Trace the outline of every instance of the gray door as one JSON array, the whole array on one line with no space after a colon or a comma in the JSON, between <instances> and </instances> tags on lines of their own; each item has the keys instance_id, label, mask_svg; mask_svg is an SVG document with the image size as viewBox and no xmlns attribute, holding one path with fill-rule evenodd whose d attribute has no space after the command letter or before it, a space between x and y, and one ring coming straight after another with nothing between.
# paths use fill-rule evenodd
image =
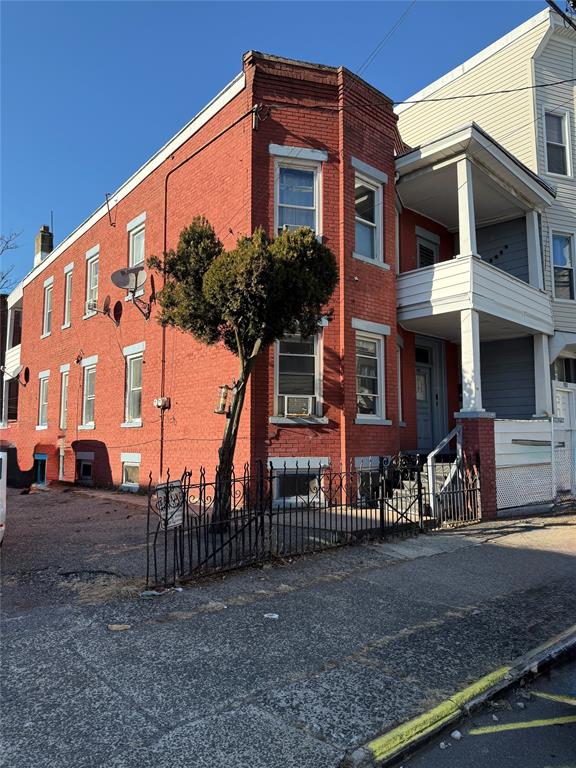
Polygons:
<instances>
[{"instance_id":1,"label":"gray door","mask_svg":"<svg viewBox=\"0 0 576 768\"><path fill-rule=\"evenodd\" d=\"M433 440L433 422L432 399L431 374L431 368L422 366L416 366L416 389L417 423L418 451L429 452L434 447Z\"/></svg>"}]
</instances>

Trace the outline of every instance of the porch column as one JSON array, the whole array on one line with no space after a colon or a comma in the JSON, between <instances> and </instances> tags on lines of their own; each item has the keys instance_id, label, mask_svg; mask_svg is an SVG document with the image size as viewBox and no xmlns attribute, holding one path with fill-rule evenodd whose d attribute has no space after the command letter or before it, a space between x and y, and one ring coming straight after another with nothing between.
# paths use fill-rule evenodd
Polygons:
<instances>
[{"instance_id":1,"label":"porch column","mask_svg":"<svg viewBox=\"0 0 576 768\"><path fill-rule=\"evenodd\" d=\"M480 412L484 411L482 404L480 358L479 316L477 311L470 309L460 311L461 335L461 358L462 380L462 412Z\"/></svg>"},{"instance_id":2,"label":"porch column","mask_svg":"<svg viewBox=\"0 0 576 768\"><path fill-rule=\"evenodd\" d=\"M528 260L529 282L533 287L543 290L544 288L539 224L537 211L530 211L526 213L527 252Z\"/></svg>"},{"instance_id":3,"label":"porch column","mask_svg":"<svg viewBox=\"0 0 576 768\"><path fill-rule=\"evenodd\" d=\"M552 415L552 399L550 369L549 354L549 340L547 335L543 334L537 334L533 336L534 359L535 393L535 416Z\"/></svg>"},{"instance_id":4,"label":"porch column","mask_svg":"<svg viewBox=\"0 0 576 768\"><path fill-rule=\"evenodd\" d=\"M457 162L458 211L459 225L459 255L464 256L477 255L476 230L473 189L472 178L472 166L470 160L465 158Z\"/></svg>"}]
</instances>

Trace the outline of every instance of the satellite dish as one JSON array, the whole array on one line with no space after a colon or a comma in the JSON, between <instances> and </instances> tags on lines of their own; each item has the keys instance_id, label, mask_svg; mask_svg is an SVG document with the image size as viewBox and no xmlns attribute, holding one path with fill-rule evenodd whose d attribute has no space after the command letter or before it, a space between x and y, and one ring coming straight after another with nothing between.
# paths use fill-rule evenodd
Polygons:
<instances>
[{"instance_id":1,"label":"satellite dish","mask_svg":"<svg viewBox=\"0 0 576 768\"><path fill-rule=\"evenodd\" d=\"M117 301L114 306L113 311L113 318L117 325L119 325L122 316L123 310L123 304L121 301Z\"/></svg>"},{"instance_id":2,"label":"satellite dish","mask_svg":"<svg viewBox=\"0 0 576 768\"><path fill-rule=\"evenodd\" d=\"M30 378L30 372L29 367L26 367L24 370L24 380L26 384L29 382Z\"/></svg>"},{"instance_id":3,"label":"satellite dish","mask_svg":"<svg viewBox=\"0 0 576 768\"><path fill-rule=\"evenodd\" d=\"M147 276L143 266L135 266L137 267L125 268L115 271L111 276L111 281L116 287L127 290L130 292L135 292L141 288L144 284Z\"/></svg>"},{"instance_id":4,"label":"satellite dish","mask_svg":"<svg viewBox=\"0 0 576 768\"><path fill-rule=\"evenodd\" d=\"M110 308L111 300L109 295L107 295L104 300L103 305L102 313L106 315L110 315Z\"/></svg>"}]
</instances>

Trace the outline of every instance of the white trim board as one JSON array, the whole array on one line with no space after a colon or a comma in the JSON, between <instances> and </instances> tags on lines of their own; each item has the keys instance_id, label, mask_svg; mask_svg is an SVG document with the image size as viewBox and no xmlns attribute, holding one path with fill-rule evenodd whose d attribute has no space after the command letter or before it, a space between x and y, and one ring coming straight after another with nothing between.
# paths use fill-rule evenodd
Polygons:
<instances>
[{"instance_id":1,"label":"white trim board","mask_svg":"<svg viewBox=\"0 0 576 768\"><path fill-rule=\"evenodd\" d=\"M274 156L279 157L313 161L318 162L326 162L328 159L328 155L327 151L310 148L292 146L288 146L273 144L269 144L269 153Z\"/></svg>"},{"instance_id":2,"label":"white trim board","mask_svg":"<svg viewBox=\"0 0 576 768\"><path fill-rule=\"evenodd\" d=\"M56 260L58 256L74 243L111 210L179 148L195 134L213 117L245 88L245 75L242 71L228 84L176 134L111 195L109 204L105 203L94 212L57 246L45 260L35 267L23 278L20 285L25 286L31 282L52 263Z\"/></svg>"},{"instance_id":3,"label":"white trim board","mask_svg":"<svg viewBox=\"0 0 576 768\"><path fill-rule=\"evenodd\" d=\"M353 329L366 332L385 336L390 335L391 331L390 326L385 324L369 321L357 318L352 318L351 324Z\"/></svg>"}]
</instances>

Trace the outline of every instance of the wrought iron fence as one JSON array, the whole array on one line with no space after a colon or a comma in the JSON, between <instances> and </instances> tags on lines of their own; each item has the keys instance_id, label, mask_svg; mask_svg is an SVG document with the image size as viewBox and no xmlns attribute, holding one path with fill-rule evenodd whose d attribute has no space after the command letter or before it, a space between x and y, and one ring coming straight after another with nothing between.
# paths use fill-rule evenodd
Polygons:
<instances>
[{"instance_id":1,"label":"wrought iron fence","mask_svg":"<svg viewBox=\"0 0 576 768\"><path fill-rule=\"evenodd\" d=\"M325 466L298 463L280 468L257 463L252 467L246 465L241 473L234 472L224 483L217 471L212 480L202 468L196 476L187 470L179 477L154 486L150 477L148 496L147 535L147 584L167 585L203 574L260 563L272 558L305 554L367 539L413 534L428 527L477 519L479 512L479 489L477 473L460 471L454 476L452 464L446 470L449 481L437 492L436 517L431 514L430 494L423 465L425 457L399 455L368 460L346 470L337 471Z\"/></svg>"}]
</instances>

